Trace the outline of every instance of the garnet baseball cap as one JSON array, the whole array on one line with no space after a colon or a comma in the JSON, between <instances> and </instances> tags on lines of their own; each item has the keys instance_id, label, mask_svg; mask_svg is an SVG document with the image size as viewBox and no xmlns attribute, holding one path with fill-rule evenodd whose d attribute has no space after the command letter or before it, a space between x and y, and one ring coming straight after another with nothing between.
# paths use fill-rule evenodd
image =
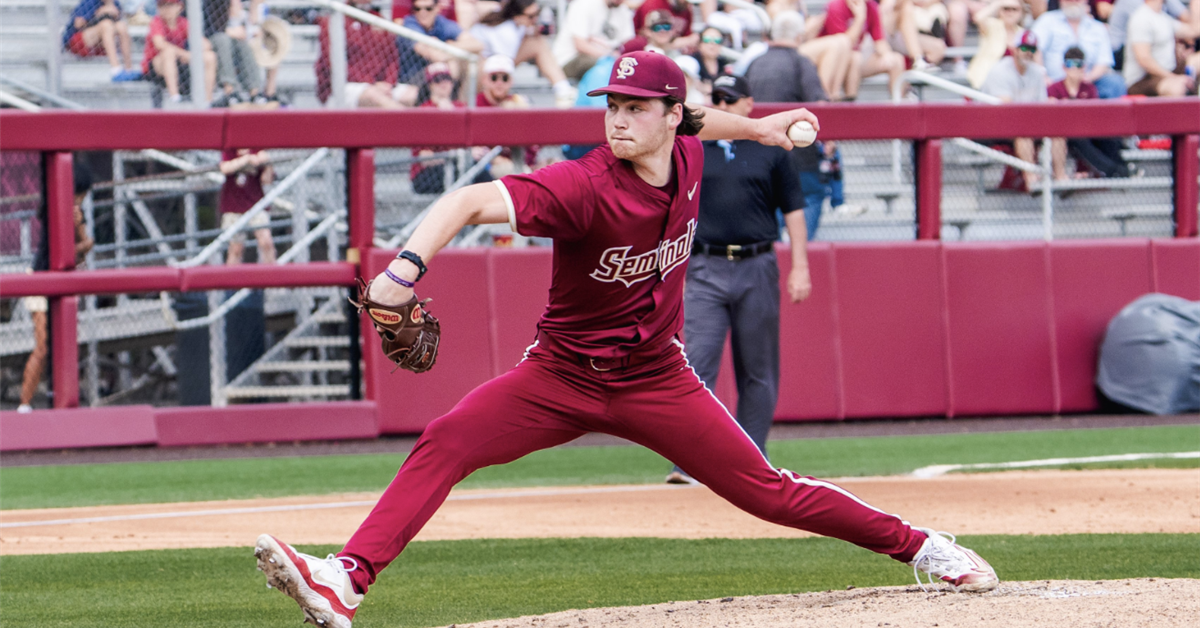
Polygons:
<instances>
[{"instance_id":1,"label":"garnet baseball cap","mask_svg":"<svg viewBox=\"0 0 1200 628\"><path fill-rule=\"evenodd\" d=\"M622 55L614 64L610 77L609 84L605 87L588 92L589 98L609 94L618 94L641 98L675 97L681 101L686 100L686 80L683 72L677 64L666 55L648 51L638 51Z\"/></svg>"},{"instance_id":2,"label":"garnet baseball cap","mask_svg":"<svg viewBox=\"0 0 1200 628\"><path fill-rule=\"evenodd\" d=\"M1038 39L1032 30L1026 30L1020 38L1018 46L1028 47L1034 49L1038 49Z\"/></svg>"},{"instance_id":3,"label":"garnet baseball cap","mask_svg":"<svg viewBox=\"0 0 1200 628\"><path fill-rule=\"evenodd\" d=\"M730 75L724 75L715 79L713 83L713 93L718 92L739 99L751 96L748 83L743 77Z\"/></svg>"}]
</instances>

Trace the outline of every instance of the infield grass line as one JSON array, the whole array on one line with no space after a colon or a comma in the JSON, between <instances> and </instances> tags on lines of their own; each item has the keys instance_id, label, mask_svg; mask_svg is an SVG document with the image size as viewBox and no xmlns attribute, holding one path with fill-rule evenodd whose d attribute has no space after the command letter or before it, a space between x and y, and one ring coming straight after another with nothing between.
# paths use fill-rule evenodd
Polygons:
<instances>
[{"instance_id":1,"label":"infield grass line","mask_svg":"<svg viewBox=\"0 0 1200 628\"><path fill-rule=\"evenodd\" d=\"M198 510L187 510L92 517L0 523L0 528L12 528L82 524L91 523L230 515L319 510L375 506L378 500L359 500L322 503ZM488 492L450 494L445 501L474 501L478 500L594 494L697 489L699 485L664 485L608 486Z\"/></svg>"},{"instance_id":2,"label":"infield grass line","mask_svg":"<svg viewBox=\"0 0 1200 628\"><path fill-rule=\"evenodd\" d=\"M917 478L932 478L956 471L979 470L1008 470L1028 468L1051 467L1070 465L1164 459L1200 459L1200 450L1191 452L1167 453L1145 453L1069 458L1056 458L996 463L959 464L955 465L931 465L914 470L911 475Z\"/></svg>"},{"instance_id":3,"label":"infield grass line","mask_svg":"<svg viewBox=\"0 0 1200 628\"><path fill-rule=\"evenodd\" d=\"M5 467L0 474L0 510L128 504L139 504L383 492L405 457L401 454L361 454L122 463ZM771 463L802 475L823 478L904 475L932 463L961 465L1056 458L1072 458L1154 452L1187 452L1200 450L1200 425L1100 429L789 440L768 441ZM637 446L558 447L534 453L508 464L484 468L473 473L458 486L473 489L661 484L672 465L654 452ZM1197 459L1157 459L1064 466L1075 469L1098 465L1109 467L1196 468Z\"/></svg>"}]
</instances>

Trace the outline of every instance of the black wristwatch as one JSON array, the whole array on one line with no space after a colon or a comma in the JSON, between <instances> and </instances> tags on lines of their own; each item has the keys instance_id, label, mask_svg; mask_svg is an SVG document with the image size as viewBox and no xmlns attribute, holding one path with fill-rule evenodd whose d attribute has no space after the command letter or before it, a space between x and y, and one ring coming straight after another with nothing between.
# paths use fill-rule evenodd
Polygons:
<instances>
[{"instance_id":1,"label":"black wristwatch","mask_svg":"<svg viewBox=\"0 0 1200 628\"><path fill-rule=\"evenodd\" d=\"M420 256L413 252L408 250L402 250L396 257L396 259L404 259L409 261L415 265L418 269L418 275L414 281L419 281L427 271L427 268Z\"/></svg>"}]
</instances>

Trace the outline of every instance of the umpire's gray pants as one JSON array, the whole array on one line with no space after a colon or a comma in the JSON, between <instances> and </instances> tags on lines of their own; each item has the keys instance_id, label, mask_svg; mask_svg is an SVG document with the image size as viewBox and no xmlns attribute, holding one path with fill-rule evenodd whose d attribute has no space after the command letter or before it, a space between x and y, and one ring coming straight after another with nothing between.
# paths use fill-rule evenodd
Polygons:
<instances>
[{"instance_id":1,"label":"umpire's gray pants","mask_svg":"<svg viewBox=\"0 0 1200 628\"><path fill-rule=\"evenodd\" d=\"M743 260L730 260L721 256L693 255L690 260L685 289L685 341L688 360L700 378L711 391L715 389L725 338L731 332L732 355L738 395L736 419L762 452L766 454L765 445L776 407L780 375L779 323L780 319L779 267L774 251Z\"/></svg>"},{"instance_id":2,"label":"umpire's gray pants","mask_svg":"<svg viewBox=\"0 0 1200 628\"><path fill-rule=\"evenodd\" d=\"M263 82L260 69L250 45L245 39L233 39L221 31L210 38L210 42L218 59L217 76L217 85L239 87L249 92L260 92Z\"/></svg>"}]
</instances>

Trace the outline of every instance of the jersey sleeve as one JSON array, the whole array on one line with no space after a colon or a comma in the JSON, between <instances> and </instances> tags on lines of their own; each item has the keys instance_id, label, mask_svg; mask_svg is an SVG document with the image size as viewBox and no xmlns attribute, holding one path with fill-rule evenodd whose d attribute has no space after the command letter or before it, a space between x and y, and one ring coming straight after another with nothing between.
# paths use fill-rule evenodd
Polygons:
<instances>
[{"instance_id":1,"label":"jersey sleeve","mask_svg":"<svg viewBox=\"0 0 1200 628\"><path fill-rule=\"evenodd\" d=\"M771 174L776 206L785 214L804 209L804 196L801 188L798 174L793 167L788 152L779 148L777 157L773 162Z\"/></svg>"},{"instance_id":2,"label":"jersey sleeve","mask_svg":"<svg viewBox=\"0 0 1200 628\"><path fill-rule=\"evenodd\" d=\"M594 190L589 172L577 161L563 161L541 169L531 174L509 175L495 182L504 198L508 210L510 226L514 232L524 236L546 237L570 241L579 239L589 231L595 204Z\"/></svg>"}]
</instances>

